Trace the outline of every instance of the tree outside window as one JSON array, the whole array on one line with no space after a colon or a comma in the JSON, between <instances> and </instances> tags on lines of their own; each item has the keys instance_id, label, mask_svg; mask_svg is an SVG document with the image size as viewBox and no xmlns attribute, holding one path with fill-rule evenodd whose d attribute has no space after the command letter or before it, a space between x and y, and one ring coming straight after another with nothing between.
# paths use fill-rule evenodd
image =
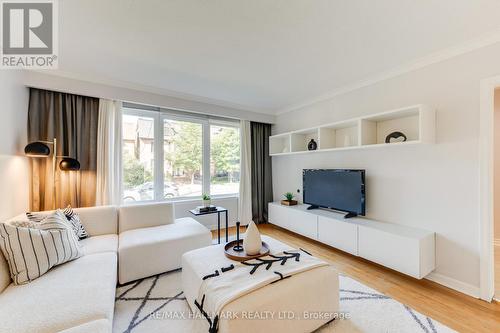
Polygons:
<instances>
[{"instance_id":1,"label":"tree outside window","mask_svg":"<svg viewBox=\"0 0 500 333\"><path fill-rule=\"evenodd\" d=\"M164 120L164 165L165 183L172 187L175 187L178 193L177 196L201 196L202 192L202 173L203 155L202 124L184 121L168 120Z\"/></svg>"},{"instance_id":2,"label":"tree outside window","mask_svg":"<svg viewBox=\"0 0 500 333\"><path fill-rule=\"evenodd\" d=\"M221 126L211 125L210 129L211 133L211 150L210 148L211 156L211 179L210 192L212 195L225 194L233 194L239 192L240 171L240 135L238 127Z\"/></svg>"},{"instance_id":3,"label":"tree outside window","mask_svg":"<svg viewBox=\"0 0 500 333\"><path fill-rule=\"evenodd\" d=\"M237 194L239 190L240 168L240 135L238 127L229 123L212 123L206 119L179 116L171 117L166 113L134 109L125 109L123 117L123 140L122 144L123 152L123 198L124 202L152 200L166 200L178 197L201 197L202 193L213 195L220 195ZM163 177L155 177L155 167L163 171ZM203 170L209 171L208 179L203 182ZM204 133L209 134L210 140L204 140ZM206 145L210 145L209 149L205 149ZM208 150L209 154L203 155ZM158 196L163 192L163 197Z\"/></svg>"}]
</instances>

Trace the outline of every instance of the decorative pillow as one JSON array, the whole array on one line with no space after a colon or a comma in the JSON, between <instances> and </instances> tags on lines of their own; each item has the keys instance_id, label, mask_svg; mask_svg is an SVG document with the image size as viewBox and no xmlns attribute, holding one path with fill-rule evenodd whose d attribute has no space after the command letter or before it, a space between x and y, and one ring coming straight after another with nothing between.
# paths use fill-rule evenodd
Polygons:
<instances>
[{"instance_id":1,"label":"decorative pillow","mask_svg":"<svg viewBox=\"0 0 500 333\"><path fill-rule=\"evenodd\" d=\"M30 228L36 228L35 223L31 221L11 221L13 222L9 222L9 224L17 227Z\"/></svg>"},{"instance_id":2,"label":"decorative pillow","mask_svg":"<svg viewBox=\"0 0 500 333\"><path fill-rule=\"evenodd\" d=\"M73 211L72 207L69 205L62 211L67 219L69 225L70 225L78 239L81 240L89 237L89 236L81 222L79 215ZM26 215L29 221L37 223L41 222L45 217L46 219L47 214L43 213L31 212L27 212Z\"/></svg>"},{"instance_id":3,"label":"decorative pillow","mask_svg":"<svg viewBox=\"0 0 500 333\"><path fill-rule=\"evenodd\" d=\"M81 222L79 214L73 211L72 207L69 204L63 211L64 214L68 220L71 224L74 231L79 240L81 240L90 237Z\"/></svg>"},{"instance_id":4,"label":"decorative pillow","mask_svg":"<svg viewBox=\"0 0 500 333\"><path fill-rule=\"evenodd\" d=\"M35 228L28 228L20 226L16 226L16 223L4 223L0 224L0 247L8 263L12 279L16 285L28 283L43 275L53 267L78 258L84 254L72 229L67 223L67 219L60 209L53 213L38 223L34 223Z\"/></svg>"},{"instance_id":5,"label":"decorative pillow","mask_svg":"<svg viewBox=\"0 0 500 333\"><path fill-rule=\"evenodd\" d=\"M27 212L26 215L29 221L35 223L39 223L49 215L51 215L46 213L31 212ZM14 222L9 224L17 223L15 224L22 222L22 221L18 222Z\"/></svg>"}]
</instances>

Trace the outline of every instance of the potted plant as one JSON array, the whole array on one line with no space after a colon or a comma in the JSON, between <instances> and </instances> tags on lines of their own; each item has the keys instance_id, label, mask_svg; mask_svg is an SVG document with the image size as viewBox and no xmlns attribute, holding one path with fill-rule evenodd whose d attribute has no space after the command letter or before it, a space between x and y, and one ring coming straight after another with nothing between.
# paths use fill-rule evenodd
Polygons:
<instances>
[{"instance_id":1,"label":"potted plant","mask_svg":"<svg viewBox=\"0 0 500 333\"><path fill-rule=\"evenodd\" d=\"M299 203L295 200L293 200L294 196L295 195L291 192L287 192L284 194L285 200L282 200L281 203L282 205L293 206L291 205L296 205Z\"/></svg>"},{"instance_id":2,"label":"potted plant","mask_svg":"<svg viewBox=\"0 0 500 333\"><path fill-rule=\"evenodd\" d=\"M208 194L204 194L202 195L203 205L205 207L210 207L211 203L211 199L209 195Z\"/></svg>"}]
</instances>

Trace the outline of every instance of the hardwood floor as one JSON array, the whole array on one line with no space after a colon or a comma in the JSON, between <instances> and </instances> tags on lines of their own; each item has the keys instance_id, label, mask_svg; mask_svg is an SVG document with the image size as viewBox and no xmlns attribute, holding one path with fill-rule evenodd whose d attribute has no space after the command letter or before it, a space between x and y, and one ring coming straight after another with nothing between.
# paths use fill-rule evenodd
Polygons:
<instances>
[{"instance_id":1,"label":"hardwood floor","mask_svg":"<svg viewBox=\"0 0 500 333\"><path fill-rule=\"evenodd\" d=\"M483 332L500 332L500 303L496 302L490 303L473 298L427 280L417 280L363 259L346 253L315 241L293 233L270 224L258 225L260 232L297 248L300 247L332 264L340 273L349 276L382 293L444 324L457 331L474 333ZM230 228L229 235L235 235L235 228ZM212 234L216 237L216 232Z\"/></svg>"}]
</instances>

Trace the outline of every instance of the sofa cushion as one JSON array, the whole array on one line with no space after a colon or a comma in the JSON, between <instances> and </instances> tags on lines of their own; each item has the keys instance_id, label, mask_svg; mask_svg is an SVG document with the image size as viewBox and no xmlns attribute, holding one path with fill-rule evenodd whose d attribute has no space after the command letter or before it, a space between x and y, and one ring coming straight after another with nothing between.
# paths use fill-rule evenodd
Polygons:
<instances>
[{"instance_id":1,"label":"sofa cushion","mask_svg":"<svg viewBox=\"0 0 500 333\"><path fill-rule=\"evenodd\" d=\"M74 208L73 211L80 215L80 221L89 235L93 236L109 234L118 234L118 209L114 206L98 206L96 207ZM29 221L24 213L12 218L7 222L16 221ZM36 213L47 215L54 211L44 211Z\"/></svg>"},{"instance_id":2,"label":"sofa cushion","mask_svg":"<svg viewBox=\"0 0 500 333\"><path fill-rule=\"evenodd\" d=\"M61 331L60 333L108 333L112 331L112 323L107 319L99 319L101 320L97 320L89 322Z\"/></svg>"},{"instance_id":3,"label":"sofa cushion","mask_svg":"<svg viewBox=\"0 0 500 333\"><path fill-rule=\"evenodd\" d=\"M8 263L1 250L0 251L0 293L9 285L13 282L12 281L9 268ZM7 221L7 223L14 221L28 221L26 215L23 213Z\"/></svg>"},{"instance_id":4,"label":"sofa cushion","mask_svg":"<svg viewBox=\"0 0 500 333\"><path fill-rule=\"evenodd\" d=\"M86 255L105 252L118 252L118 235L114 234L109 234L107 235L103 235L95 236L81 240L80 243L83 249L83 253Z\"/></svg>"},{"instance_id":5,"label":"sofa cushion","mask_svg":"<svg viewBox=\"0 0 500 333\"><path fill-rule=\"evenodd\" d=\"M88 255L68 263L58 266L30 284L17 286L13 284L9 285L0 296L0 320L2 332L27 332L48 333L57 332L97 320L106 319L109 323L109 331L110 333L113 316L116 282L117 254L110 252Z\"/></svg>"},{"instance_id":6,"label":"sofa cushion","mask_svg":"<svg viewBox=\"0 0 500 333\"><path fill-rule=\"evenodd\" d=\"M60 209L51 214L38 223L34 223L35 228L18 227L12 221L12 224L0 224L0 247L4 256L7 260L10 268L11 277L15 284L22 284L30 282L40 277L53 267L78 258L83 254L77 238L67 220Z\"/></svg>"},{"instance_id":7,"label":"sofa cushion","mask_svg":"<svg viewBox=\"0 0 500 333\"><path fill-rule=\"evenodd\" d=\"M79 214L81 222L87 232L90 236L94 236L110 234L118 234L118 209L114 206L96 206L98 207L74 208L73 211L78 214Z\"/></svg>"},{"instance_id":8,"label":"sofa cushion","mask_svg":"<svg viewBox=\"0 0 500 333\"><path fill-rule=\"evenodd\" d=\"M142 228L155 227L162 225L173 223L175 219L174 216L174 208L173 204L166 202L161 202L159 203L153 203L125 206L121 206L119 210L119 217L120 221L119 228L120 233L129 230Z\"/></svg>"},{"instance_id":9,"label":"sofa cushion","mask_svg":"<svg viewBox=\"0 0 500 333\"><path fill-rule=\"evenodd\" d=\"M71 227L75 233L79 240L87 238L89 236L84 227L81 223L79 215L74 211L70 204L62 211L66 218L68 223ZM49 215L45 212L27 212L26 215L29 221L35 223L39 223Z\"/></svg>"},{"instance_id":10,"label":"sofa cushion","mask_svg":"<svg viewBox=\"0 0 500 333\"><path fill-rule=\"evenodd\" d=\"M119 209L119 232L121 233L128 230L151 227L174 223L174 208L172 203L150 203L148 204L140 204L125 206L121 206Z\"/></svg>"},{"instance_id":11,"label":"sofa cushion","mask_svg":"<svg viewBox=\"0 0 500 333\"><path fill-rule=\"evenodd\" d=\"M0 293L12 282L10 274L10 270L7 262L0 250Z\"/></svg>"},{"instance_id":12,"label":"sofa cushion","mask_svg":"<svg viewBox=\"0 0 500 333\"><path fill-rule=\"evenodd\" d=\"M211 232L205 227L193 219L188 217L175 220L175 223L160 226L130 230L120 233L119 238L119 281L121 284L146 277L176 269L181 267L181 258L184 253L194 249L209 246L211 243Z\"/></svg>"}]
</instances>

